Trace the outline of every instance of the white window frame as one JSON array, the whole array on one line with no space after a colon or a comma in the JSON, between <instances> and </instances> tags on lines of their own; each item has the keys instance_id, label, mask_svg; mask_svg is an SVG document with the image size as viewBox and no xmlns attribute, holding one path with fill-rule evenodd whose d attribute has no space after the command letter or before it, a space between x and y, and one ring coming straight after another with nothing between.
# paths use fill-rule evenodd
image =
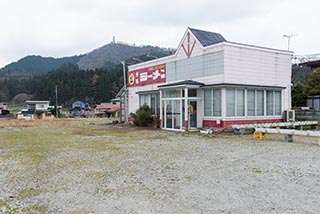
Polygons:
<instances>
[{"instance_id":1,"label":"white window frame","mask_svg":"<svg viewBox=\"0 0 320 214\"><path fill-rule=\"evenodd\" d=\"M160 101L161 103L160 98L160 94L158 93L141 93L143 94L139 94L139 107L143 106L144 102L142 105L141 100L141 96L147 96L147 97L146 101L147 100L146 104L149 106L150 110L152 109L151 106L151 96L153 95L159 95L159 96L158 96L159 100L156 100L155 114L151 115L154 116L158 116L156 115L160 114ZM159 109L158 111L157 105L158 104Z\"/></svg>"},{"instance_id":2,"label":"white window frame","mask_svg":"<svg viewBox=\"0 0 320 214\"><path fill-rule=\"evenodd\" d=\"M246 100L246 92L245 88L232 87L231 89L231 87L227 87L226 90L226 97L229 89L234 90L235 95L234 106L235 104L234 108L235 106L234 112L234 116L228 116L227 104L228 100L226 98L226 118L229 119L239 118L243 119L241 118L246 118L247 113L246 112L247 105ZM244 115L240 116L237 115L237 109L238 111L237 103L238 99L237 90L242 90L244 93L244 100L243 105L244 111Z\"/></svg>"},{"instance_id":3,"label":"white window frame","mask_svg":"<svg viewBox=\"0 0 320 214\"><path fill-rule=\"evenodd\" d=\"M202 101L203 108L203 112L204 118L208 118L221 119L222 117L222 88L207 88L203 90L203 98L202 96L203 102ZM220 115L218 116L213 116L214 109L213 108L213 102L214 98L213 97L214 93L212 92L215 90L219 90L220 92ZM205 116L205 103L204 105L205 99L205 90L210 91L211 100L210 104L210 108L211 112L209 116Z\"/></svg>"}]
</instances>

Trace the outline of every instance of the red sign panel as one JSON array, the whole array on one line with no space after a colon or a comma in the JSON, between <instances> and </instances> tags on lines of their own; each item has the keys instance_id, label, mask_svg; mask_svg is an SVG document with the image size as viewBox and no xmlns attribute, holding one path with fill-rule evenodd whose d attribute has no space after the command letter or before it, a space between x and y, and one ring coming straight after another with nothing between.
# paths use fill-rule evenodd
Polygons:
<instances>
[{"instance_id":1,"label":"red sign panel","mask_svg":"<svg viewBox=\"0 0 320 214\"><path fill-rule=\"evenodd\" d=\"M129 87L136 86L141 86L150 84L161 83L165 82L165 64L160 64L162 65L158 65L150 67L140 69L128 72L128 85Z\"/></svg>"}]
</instances>

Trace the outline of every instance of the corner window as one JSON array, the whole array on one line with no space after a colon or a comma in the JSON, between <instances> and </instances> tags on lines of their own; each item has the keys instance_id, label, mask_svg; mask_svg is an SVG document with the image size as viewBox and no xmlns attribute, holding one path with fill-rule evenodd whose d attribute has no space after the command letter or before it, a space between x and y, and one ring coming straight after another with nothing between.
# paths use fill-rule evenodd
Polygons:
<instances>
[{"instance_id":1,"label":"corner window","mask_svg":"<svg viewBox=\"0 0 320 214\"><path fill-rule=\"evenodd\" d=\"M139 97L139 105L142 106L145 104L149 106L151 110L151 114L153 115L157 115L159 113L160 103L160 97L158 93L154 93L152 94L140 94Z\"/></svg>"}]
</instances>

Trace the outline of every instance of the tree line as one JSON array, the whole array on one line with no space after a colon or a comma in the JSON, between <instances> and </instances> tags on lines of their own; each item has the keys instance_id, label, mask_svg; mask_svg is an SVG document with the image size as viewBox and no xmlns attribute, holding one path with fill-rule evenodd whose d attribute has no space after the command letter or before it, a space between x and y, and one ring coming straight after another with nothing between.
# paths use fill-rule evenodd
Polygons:
<instances>
[{"instance_id":1,"label":"tree line","mask_svg":"<svg viewBox=\"0 0 320 214\"><path fill-rule=\"evenodd\" d=\"M303 68L299 69L300 68L293 67L299 75L304 77L296 78L299 77L294 75L295 71L293 71L292 86L292 105L293 107L297 107L306 106L307 95L308 96L320 95L320 68L317 69L313 71L310 69Z\"/></svg>"},{"instance_id":2,"label":"tree line","mask_svg":"<svg viewBox=\"0 0 320 214\"><path fill-rule=\"evenodd\" d=\"M0 80L0 102L10 102L18 93L24 93L32 95L31 100L48 100L53 104L55 101L55 87L57 84L58 92L58 101L59 105L64 105L65 107L69 107L71 102L77 99L86 100L91 104L93 104L110 101L117 93L123 85L122 66L120 65L116 65L110 68L104 68L92 70L80 70L76 64L68 63L55 70L53 70L44 75L38 75L25 79L21 79L13 78Z\"/></svg>"}]
</instances>

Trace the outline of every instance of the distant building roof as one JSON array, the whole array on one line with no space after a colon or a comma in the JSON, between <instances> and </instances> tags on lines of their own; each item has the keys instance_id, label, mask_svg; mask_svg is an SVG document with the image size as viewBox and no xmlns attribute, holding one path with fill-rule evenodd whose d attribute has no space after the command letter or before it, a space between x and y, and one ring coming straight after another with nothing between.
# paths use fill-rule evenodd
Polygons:
<instances>
[{"instance_id":1,"label":"distant building roof","mask_svg":"<svg viewBox=\"0 0 320 214\"><path fill-rule=\"evenodd\" d=\"M316 68L320 67L320 60L314 60L316 61L311 61L298 64L301 66L307 66L312 68Z\"/></svg>"},{"instance_id":2,"label":"distant building roof","mask_svg":"<svg viewBox=\"0 0 320 214\"><path fill-rule=\"evenodd\" d=\"M120 110L120 106L115 104L99 104L101 105L97 105L96 108L100 110L101 112L101 110L106 112L109 113L114 113Z\"/></svg>"},{"instance_id":3,"label":"distant building roof","mask_svg":"<svg viewBox=\"0 0 320 214\"><path fill-rule=\"evenodd\" d=\"M47 104L48 103L49 105L50 101L31 101L29 100L25 102L28 104Z\"/></svg>"},{"instance_id":4,"label":"distant building roof","mask_svg":"<svg viewBox=\"0 0 320 214\"><path fill-rule=\"evenodd\" d=\"M189 28L190 30L199 41L201 44L201 45L205 47L211 45L218 43L225 42L227 41L221 34L207 31L190 28Z\"/></svg>"}]
</instances>

